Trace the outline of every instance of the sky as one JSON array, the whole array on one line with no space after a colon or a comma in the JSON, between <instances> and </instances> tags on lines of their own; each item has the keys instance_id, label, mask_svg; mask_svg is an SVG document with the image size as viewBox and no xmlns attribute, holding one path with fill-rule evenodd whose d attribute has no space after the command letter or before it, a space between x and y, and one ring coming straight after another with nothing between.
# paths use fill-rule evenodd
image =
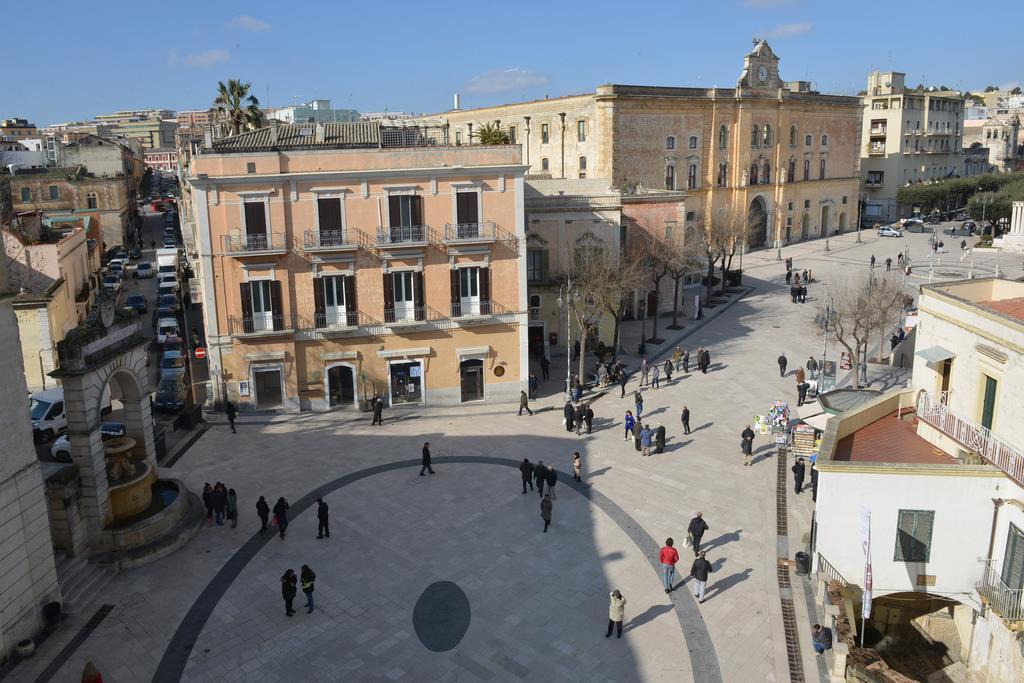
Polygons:
<instances>
[{"instance_id":1,"label":"sky","mask_svg":"<svg viewBox=\"0 0 1024 683\"><path fill-rule=\"evenodd\" d=\"M151 4L113 0L102 3L56 0L47 4L47 18L4 32L6 77L0 91L0 118L22 117L42 126L124 109L165 108L179 110L209 107L220 79L237 78L250 83L262 106L278 107L314 99L330 99L335 108L433 113L451 109L453 93L461 93L463 108L586 92L603 83L712 87L733 87L755 36L766 39L781 59L780 72L785 80L809 80L823 93L857 94L872 69L904 71L908 84L945 85L966 91L1024 82L1024 62L1016 35L1023 12L1018 0L990 0L984 4L990 16L1008 20L985 20L982 39L966 20L964 4L948 1L720 0L716 2L522 1L513 3L308 0L304 2L209 0Z\"/></svg>"}]
</instances>

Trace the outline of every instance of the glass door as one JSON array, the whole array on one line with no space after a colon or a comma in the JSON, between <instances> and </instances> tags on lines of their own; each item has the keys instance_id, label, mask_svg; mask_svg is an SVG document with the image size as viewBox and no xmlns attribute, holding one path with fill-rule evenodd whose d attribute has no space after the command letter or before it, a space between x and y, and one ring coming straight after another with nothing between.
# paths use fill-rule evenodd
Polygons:
<instances>
[{"instance_id":1,"label":"glass door","mask_svg":"<svg viewBox=\"0 0 1024 683\"><path fill-rule=\"evenodd\" d=\"M253 327L253 332L269 331L274 329L273 317L274 313L271 298L271 281L264 280L250 282L252 299Z\"/></svg>"},{"instance_id":2,"label":"glass door","mask_svg":"<svg viewBox=\"0 0 1024 683\"><path fill-rule=\"evenodd\" d=\"M323 277L325 322L327 326L343 326L347 324L346 305L344 287L344 276Z\"/></svg>"},{"instance_id":3,"label":"glass door","mask_svg":"<svg viewBox=\"0 0 1024 683\"><path fill-rule=\"evenodd\" d=\"M459 270L460 282L460 299L462 315L480 315L479 276L479 268L475 267L470 268L463 268Z\"/></svg>"},{"instance_id":4,"label":"glass door","mask_svg":"<svg viewBox=\"0 0 1024 683\"><path fill-rule=\"evenodd\" d=\"M397 321L413 319L415 316L413 274L412 272L399 272L392 274L393 280L394 300L395 320Z\"/></svg>"}]
</instances>

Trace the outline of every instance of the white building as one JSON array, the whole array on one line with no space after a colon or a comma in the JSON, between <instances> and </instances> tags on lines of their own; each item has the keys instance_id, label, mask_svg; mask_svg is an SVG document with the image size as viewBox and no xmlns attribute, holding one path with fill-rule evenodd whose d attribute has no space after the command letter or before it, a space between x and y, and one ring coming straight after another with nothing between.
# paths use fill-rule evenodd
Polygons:
<instances>
[{"instance_id":1,"label":"white building","mask_svg":"<svg viewBox=\"0 0 1024 683\"><path fill-rule=\"evenodd\" d=\"M963 94L953 91L910 90L906 87L904 73L875 71L869 74L867 94L863 98L864 105L860 173L866 197L863 218L868 221L884 223L899 218L896 195L901 186L959 176L963 172L962 139L964 116Z\"/></svg>"},{"instance_id":2,"label":"white building","mask_svg":"<svg viewBox=\"0 0 1024 683\"><path fill-rule=\"evenodd\" d=\"M45 151L36 148L31 144L24 144L30 140L20 141L0 139L0 167L7 168L13 165L17 168L26 168L45 167L47 160Z\"/></svg>"},{"instance_id":3,"label":"white building","mask_svg":"<svg viewBox=\"0 0 1024 683\"><path fill-rule=\"evenodd\" d=\"M926 639L946 645L948 658L968 668L976 682L1019 681L1024 661L1019 639L1024 630L1024 427L1024 399L1015 389L1024 379L1024 283L989 279L922 286L912 388L879 397L859 409L833 417L828 423L820 450L815 544L817 572L846 582L854 614L861 614L857 586L863 586L865 558L861 543L861 509L871 511L873 602L867 633L887 636L886 662L898 669L900 647L920 649Z\"/></svg>"},{"instance_id":4,"label":"white building","mask_svg":"<svg viewBox=\"0 0 1024 683\"><path fill-rule=\"evenodd\" d=\"M308 102L274 109L268 111L269 118L273 118L286 123L324 123L351 122L360 120L360 115L358 111L350 109L335 109L331 107L331 101L327 99L318 99Z\"/></svg>"}]
</instances>

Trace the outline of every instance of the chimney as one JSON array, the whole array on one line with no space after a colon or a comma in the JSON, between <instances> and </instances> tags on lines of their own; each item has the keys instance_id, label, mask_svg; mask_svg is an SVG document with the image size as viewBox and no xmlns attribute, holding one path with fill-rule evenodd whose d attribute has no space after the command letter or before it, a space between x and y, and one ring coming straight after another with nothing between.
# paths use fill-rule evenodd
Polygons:
<instances>
[{"instance_id":1,"label":"chimney","mask_svg":"<svg viewBox=\"0 0 1024 683\"><path fill-rule=\"evenodd\" d=\"M460 96L457 92L454 95L454 103L453 110L459 110L461 109L460 104Z\"/></svg>"},{"instance_id":2,"label":"chimney","mask_svg":"<svg viewBox=\"0 0 1024 683\"><path fill-rule=\"evenodd\" d=\"M315 124L314 133L314 142L317 144L321 144L325 143L326 131L324 124L319 122Z\"/></svg>"},{"instance_id":3,"label":"chimney","mask_svg":"<svg viewBox=\"0 0 1024 683\"><path fill-rule=\"evenodd\" d=\"M271 118L269 122L270 126L270 140L272 144L276 145L278 142L278 132L279 120L275 118Z\"/></svg>"},{"instance_id":4,"label":"chimney","mask_svg":"<svg viewBox=\"0 0 1024 683\"><path fill-rule=\"evenodd\" d=\"M213 141L213 131L211 126L207 126L204 131L204 148L211 148Z\"/></svg>"}]
</instances>

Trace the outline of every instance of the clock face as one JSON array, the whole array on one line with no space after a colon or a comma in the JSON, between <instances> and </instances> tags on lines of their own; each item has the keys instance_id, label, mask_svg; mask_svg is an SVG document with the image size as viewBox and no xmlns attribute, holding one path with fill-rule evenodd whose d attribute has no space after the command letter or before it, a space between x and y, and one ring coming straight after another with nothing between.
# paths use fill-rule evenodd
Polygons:
<instances>
[{"instance_id":1,"label":"clock face","mask_svg":"<svg viewBox=\"0 0 1024 683\"><path fill-rule=\"evenodd\" d=\"M758 78L761 83L765 82L768 76L768 72L765 66L761 65L758 69Z\"/></svg>"}]
</instances>

